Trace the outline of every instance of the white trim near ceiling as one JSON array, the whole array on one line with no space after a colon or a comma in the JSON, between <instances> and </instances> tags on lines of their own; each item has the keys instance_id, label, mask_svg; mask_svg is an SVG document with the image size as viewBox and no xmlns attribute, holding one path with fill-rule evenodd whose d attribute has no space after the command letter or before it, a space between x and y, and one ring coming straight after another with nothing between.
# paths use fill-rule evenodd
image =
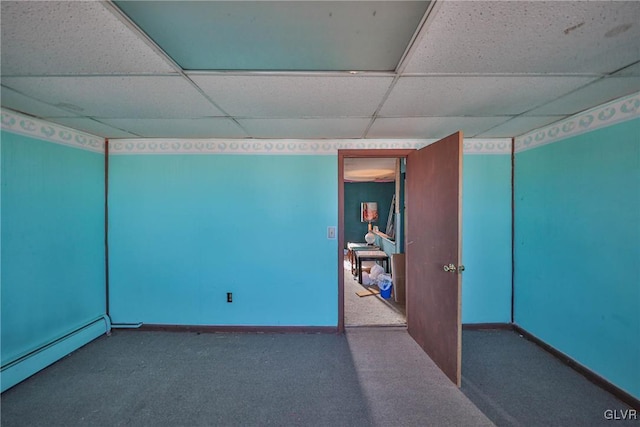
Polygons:
<instances>
[{"instance_id":1,"label":"white trim near ceiling","mask_svg":"<svg viewBox=\"0 0 640 427\"><path fill-rule=\"evenodd\" d=\"M142 154L215 154L286 155L336 155L338 149L365 149L416 148L422 145L426 145L425 141L419 140L361 140L345 139L341 140L319 139L315 140L293 139L169 139L143 138L141 139L114 139L109 141L109 152L113 155Z\"/></svg>"},{"instance_id":2,"label":"white trim near ceiling","mask_svg":"<svg viewBox=\"0 0 640 427\"><path fill-rule=\"evenodd\" d=\"M94 152L100 153L104 153L105 145L105 140L103 138L67 127L37 119L7 109L1 108L1 128L5 131L20 134L54 143Z\"/></svg>"},{"instance_id":3,"label":"white trim near ceiling","mask_svg":"<svg viewBox=\"0 0 640 427\"><path fill-rule=\"evenodd\" d=\"M336 155L338 150L343 149L417 149L433 143L435 139L312 139L305 140L295 139L166 139L145 138L141 139L113 139L109 141L109 153L113 155L142 154L207 154L292 155ZM498 138L494 139L464 139L463 154L500 154L507 155L511 154L511 140L507 138Z\"/></svg>"},{"instance_id":4,"label":"white trim near ceiling","mask_svg":"<svg viewBox=\"0 0 640 427\"><path fill-rule=\"evenodd\" d=\"M636 118L640 118L640 92L623 97L577 114L566 119L536 130L515 138L515 152L519 152L528 150L552 143L563 139Z\"/></svg>"},{"instance_id":5,"label":"white trim near ceiling","mask_svg":"<svg viewBox=\"0 0 640 427\"><path fill-rule=\"evenodd\" d=\"M418 149L433 143L437 139L254 139L177 139L139 138L137 139L113 139L109 141L109 152L114 155L169 154L223 154L280 155L336 155L339 149ZM20 134L58 144L100 153L104 153L104 139L91 134L31 117L3 108L1 112L1 126L4 131ZM511 140L507 138L481 139L470 138L463 141L463 154L468 155L489 154L507 155L511 154Z\"/></svg>"},{"instance_id":6,"label":"white trim near ceiling","mask_svg":"<svg viewBox=\"0 0 640 427\"><path fill-rule=\"evenodd\" d=\"M469 138L465 138L463 141L463 154L467 155L472 154L480 154L485 155L487 154L510 155L512 150L511 149L512 142L510 138L495 138L491 139Z\"/></svg>"}]
</instances>

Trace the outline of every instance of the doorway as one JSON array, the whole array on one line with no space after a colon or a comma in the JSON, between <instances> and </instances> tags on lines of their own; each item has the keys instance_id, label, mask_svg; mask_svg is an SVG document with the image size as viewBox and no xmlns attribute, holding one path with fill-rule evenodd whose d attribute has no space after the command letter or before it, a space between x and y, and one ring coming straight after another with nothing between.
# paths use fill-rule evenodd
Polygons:
<instances>
[{"instance_id":1,"label":"doorway","mask_svg":"<svg viewBox=\"0 0 640 427\"><path fill-rule=\"evenodd\" d=\"M345 292L352 292L359 287L365 289L358 284L354 286L352 282L347 282L346 285L350 286L347 291L345 288L345 281L351 279L349 271L345 271L345 251L347 243L345 236L345 161L348 159L381 159L386 158L405 159L408 154L416 150L406 149L379 149L375 150L339 150L338 155L338 245L339 249L338 254L338 264L339 268L338 277L338 330L343 333L346 325L345 318ZM366 303L369 305L374 302L381 305L381 308L388 308L383 306L384 302L377 300L371 300ZM379 298L373 295L358 298ZM406 311L403 315L405 322L401 323L406 325ZM364 242L364 234L360 241ZM362 200L362 202L367 202L371 200Z\"/></svg>"},{"instance_id":2,"label":"doorway","mask_svg":"<svg viewBox=\"0 0 640 427\"><path fill-rule=\"evenodd\" d=\"M392 157L370 158L349 157L344 159L344 232L345 238L343 274L344 278L344 315L345 327L370 326L406 326L406 315L404 295L404 257L402 245L404 241L403 215L404 197L404 159ZM356 259L365 254L375 251L387 259L380 260L371 259L356 263Z\"/></svg>"},{"instance_id":3,"label":"doorway","mask_svg":"<svg viewBox=\"0 0 640 427\"><path fill-rule=\"evenodd\" d=\"M338 150L338 315L338 328L341 333L345 328L343 263L345 243L344 194L344 163L347 158L371 158L394 157L407 159L406 180L406 212L407 220L405 252L407 327L408 332L446 375L459 387L461 383L461 274L463 269L461 257L462 132L458 132L419 149L363 150Z\"/></svg>"}]
</instances>

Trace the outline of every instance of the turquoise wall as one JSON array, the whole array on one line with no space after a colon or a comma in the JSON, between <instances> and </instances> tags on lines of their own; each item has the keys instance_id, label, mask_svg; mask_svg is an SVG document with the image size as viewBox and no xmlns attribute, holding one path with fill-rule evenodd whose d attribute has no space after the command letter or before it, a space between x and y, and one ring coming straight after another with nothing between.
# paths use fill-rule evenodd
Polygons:
<instances>
[{"instance_id":1,"label":"turquoise wall","mask_svg":"<svg viewBox=\"0 0 640 427\"><path fill-rule=\"evenodd\" d=\"M463 213L462 236L462 261L466 268L462 276L462 323L510 323L511 317L511 155L463 155L463 191L462 209Z\"/></svg>"},{"instance_id":2,"label":"turquoise wall","mask_svg":"<svg viewBox=\"0 0 640 427\"><path fill-rule=\"evenodd\" d=\"M2 130L0 143L1 159L1 204L2 208L1 259L1 357L3 366L28 353L90 322L105 313L104 189L104 156L100 154L55 144L8 132Z\"/></svg>"},{"instance_id":3,"label":"turquoise wall","mask_svg":"<svg viewBox=\"0 0 640 427\"><path fill-rule=\"evenodd\" d=\"M327 226L337 226L337 156L169 155L110 156L109 230L111 315L113 324L142 322L152 324L290 326L337 326L337 239L327 239ZM233 292L233 303L226 303L226 292Z\"/></svg>"},{"instance_id":4,"label":"turquoise wall","mask_svg":"<svg viewBox=\"0 0 640 427\"><path fill-rule=\"evenodd\" d=\"M130 323L204 325L311 326L337 326L337 241L326 239L327 226L337 225L337 156L162 155L116 155L110 157L110 304L113 323ZM482 322L508 322L510 314L510 156L465 156L464 223L464 257L467 268L463 281L463 321L467 323ZM233 292L234 303L226 303L226 292Z\"/></svg>"},{"instance_id":5,"label":"turquoise wall","mask_svg":"<svg viewBox=\"0 0 640 427\"><path fill-rule=\"evenodd\" d=\"M516 193L515 264L515 323L636 397L640 397L640 199L640 119L635 119L517 154L515 184Z\"/></svg>"},{"instance_id":6,"label":"turquoise wall","mask_svg":"<svg viewBox=\"0 0 640 427\"><path fill-rule=\"evenodd\" d=\"M376 234L375 244L391 258L392 255L398 253L403 253L397 249L397 241L392 241L388 239L382 237Z\"/></svg>"},{"instance_id":7,"label":"turquoise wall","mask_svg":"<svg viewBox=\"0 0 640 427\"><path fill-rule=\"evenodd\" d=\"M366 182L353 183L344 183L344 220L345 246L347 242L364 242L364 236L367 232L369 224L360 222L361 206L361 202L378 202L378 208L379 220L371 224L378 226L380 231L385 232L392 198L395 192L395 182L384 183Z\"/></svg>"}]
</instances>

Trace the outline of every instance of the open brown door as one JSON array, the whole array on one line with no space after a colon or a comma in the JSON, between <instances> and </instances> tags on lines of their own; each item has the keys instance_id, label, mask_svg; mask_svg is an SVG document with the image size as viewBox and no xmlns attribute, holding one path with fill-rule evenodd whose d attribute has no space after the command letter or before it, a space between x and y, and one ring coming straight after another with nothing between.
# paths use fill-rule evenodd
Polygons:
<instances>
[{"instance_id":1,"label":"open brown door","mask_svg":"<svg viewBox=\"0 0 640 427\"><path fill-rule=\"evenodd\" d=\"M461 240L462 132L458 132L408 155L406 173L406 214L407 218L406 257L407 268L406 273L407 319L408 332L450 379L459 386L461 382L461 279L458 269L461 264Z\"/></svg>"}]
</instances>

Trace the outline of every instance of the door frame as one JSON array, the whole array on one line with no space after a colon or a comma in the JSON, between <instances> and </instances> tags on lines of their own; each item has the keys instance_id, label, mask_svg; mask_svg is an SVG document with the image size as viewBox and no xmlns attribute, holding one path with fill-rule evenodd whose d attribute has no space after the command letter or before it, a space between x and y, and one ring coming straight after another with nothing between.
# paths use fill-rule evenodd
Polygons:
<instances>
[{"instance_id":1,"label":"door frame","mask_svg":"<svg viewBox=\"0 0 640 427\"><path fill-rule=\"evenodd\" d=\"M416 149L340 149L338 152L338 252L338 260L337 264L338 270L338 332L343 334L345 330L344 315L344 269L343 265L344 261L344 172L344 158L405 158Z\"/></svg>"}]
</instances>

